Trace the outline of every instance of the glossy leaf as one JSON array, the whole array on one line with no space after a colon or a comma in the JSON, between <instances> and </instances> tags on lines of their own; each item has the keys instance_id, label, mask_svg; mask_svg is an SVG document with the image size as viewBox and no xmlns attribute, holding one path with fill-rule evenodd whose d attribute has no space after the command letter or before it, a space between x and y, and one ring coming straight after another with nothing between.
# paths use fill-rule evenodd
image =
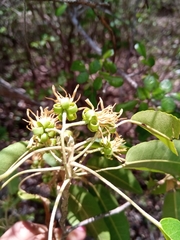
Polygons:
<instances>
[{"instance_id":1,"label":"glossy leaf","mask_svg":"<svg viewBox=\"0 0 180 240\"><path fill-rule=\"evenodd\" d=\"M101 175L117 187L136 193L142 193L142 190L139 184L139 183L134 176L131 171L128 171L124 169L119 169L115 170L106 170L98 173ZM114 167L118 166L117 162L116 161L112 161L103 157L94 157L90 159L89 158L87 165L90 168L94 170L96 170L110 167Z\"/></svg>"},{"instance_id":2,"label":"glossy leaf","mask_svg":"<svg viewBox=\"0 0 180 240\"><path fill-rule=\"evenodd\" d=\"M5 148L0 151L0 174L2 174L6 172L11 166L14 162L15 163L18 158L22 156L27 150L27 142L19 142L12 144Z\"/></svg>"},{"instance_id":3,"label":"glossy leaf","mask_svg":"<svg viewBox=\"0 0 180 240\"><path fill-rule=\"evenodd\" d=\"M70 189L69 207L68 220L73 226L77 224L78 222L89 218L100 214L101 213L101 209L96 200L86 189L76 185L72 185ZM101 219L88 224L86 227L88 234L89 235L93 237L94 239L103 240L110 240L110 234L107 226L103 219Z\"/></svg>"},{"instance_id":4,"label":"glossy leaf","mask_svg":"<svg viewBox=\"0 0 180 240\"><path fill-rule=\"evenodd\" d=\"M71 68L72 71L76 71L83 72L86 70L85 66L83 62L79 60L77 60L73 62Z\"/></svg>"},{"instance_id":5,"label":"glossy leaf","mask_svg":"<svg viewBox=\"0 0 180 240\"><path fill-rule=\"evenodd\" d=\"M126 240L130 239L129 229L129 225L126 217L124 213L125 212L123 212L104 218L104 222L105 221L111 236L111 239ZM114 195L110 193L109 189L100 184L96 184L98 185L94 185L93 190L95 196L97 196L97 200L101 208L102 212L102 213L106 213L113 209L114 209L119 206L119 205Z\"/></svg>"},{"instance_id":6,"label":"glossy leaf","mask_svg":"<svg viewBox=\"0 0 180 240\"><path fill-rule=\"evenodd\" d=\"M180 234L180 221L176 219L172 218L163 218L160 222L163 229L165 233L166 233L170 240L179 240Z\"/></svg>"},{"instance_id":7,"label":"glossy leaf","mask_svg":"<svg viewBox=\"0 0 180 240\"><path fill-rule=\"evenodd\" d=\"M170 192L168 192L166 193L163 206L162 213L163 218L170 217L175 218L179 220L180 220L180 190L174 190Z\"/></svg>"},{"instance_id":8,"label":"glossy leaf","mask_svg":"<svg viewBox=\"0 0 180 240\"><path fill-rule=\"evenodd\" d=\"M171 93L171 97L179 101L180 101L180 93Z\"/></svg>"},{"instance_id":9,"label":"glossy leaf","mask_svg":"<svg viewBox=\"0 0 180 240\"><path fill-rule=\"evenodd\" d=\"M173 87L172 82L168 79L164 79L164 80L160 82L160 86L159 87L166 93L170 92L171 91Z\"/></svg>"},{"instance_id":10,"label":"glossy leaf","mask_svg":"<svg viewBox=\"0 0 180 240\"><path fill-rule=\"evenodd\" d=\"M133 115L131 119L139 122L141 124L137 124L140 126L145 129L158 138L165 144L175 153L177 153L173 143L172 140L175 139L173 138L178 139L180 134L180 120L174 116L163 112L150 110L145 110L147 111L142 111L137 113Z\"/></svg>"},{"instance_id":11,"label":"glossy leaf","mask_svg":"<svg viewBox=\"0 0 180 240\"><path fill-rule=\"evenodd\" d=\"M89 64L89 70L90 74L93 74L98 72L101 68L101 62L100 64L99 60L95 59L94 61Z\"/></svg>"},{"instance_id":12,"label":"glossy leaf","mask_svg":"<svg viewBox=\"0 0 180 240\"><path fill-rule=\"evenodd\" d=\"M136 43L134 47L135 49L139 54L140 55L144 57L145 59L146 57L146 49L144 44L142 43L137 43L137 45Z\"/></svg>"},{"instance_id":13,"label":"glossy leaf","mask_svg":"<svg viewBox=\"0 0 180 240\"><path fill-rule=\"evenodd\" d=\"M168 173L174 176L180 176L180 140L174 140L174 143L178 153L178 156L173 153L169 148L164 145L161 141L157 140L141 143L137 145L130 148L126 155L126 157L125 168L129 169L133 169L151 171Z\"/></svg>"},{"instance_id":14,"label":"glossy leaf","mask_svg":"<svg viewBox=\"0 0 180 240\"><path fill-rule=\"evenodd\" d=\"M174 98L168 97L164 97L161 101L161 106L162 110L168 113L173 113L175 111L176 105L173 99Z\"/></svg>"},{"instance_id":15,"label":"glossy leaf","mask_svg":"<svg viewBox=\"0 0 180 240\"><path fill-rule=\"evenodd\" d=\"M77 79L77 83L81 84L87 82L89 78L89 74L86 72L82 72L77 76L76 81Z\"/></svg>"},{"instance_id":16,"label":"glossy leaf","mask_svg":"<svg viewBox=\"0 0 180 240\"><path fill-rule=\"evenodd\" d=\"M149 91L152 91L155 87L156 89L157 83L157 79L152 75L148 75L144 80L144 84L145 88Z\"/></svg>"}]
</instances>

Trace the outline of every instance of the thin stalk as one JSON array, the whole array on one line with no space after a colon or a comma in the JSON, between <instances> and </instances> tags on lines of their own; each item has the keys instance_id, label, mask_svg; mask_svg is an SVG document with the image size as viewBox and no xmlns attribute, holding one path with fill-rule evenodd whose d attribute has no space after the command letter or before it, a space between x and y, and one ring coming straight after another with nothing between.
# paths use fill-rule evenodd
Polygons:
<instances>
[{"instance_id":1,"label":"thin stalk","mask_svg":"<svg viewBox=\"0 0 180 240\"><path fill-rule=\"evenodd\" d=\"M48 240L52 240L53 238L53 229L55 217L56 213L60 200L62 196L62 194L67 185L69 184L70 180L71 179L67 179L65 180L64 180L62 185L59 191L55 201L51 215L49 226L48 236Z\"/></svg>"},{"instance_id":2,"label":"thin stalk","mask_svg":"<svg viewBox=\"0 0 180 240\"><path fill-rule=\"evenodd\" d=\"M69 228L68 228L66 232L69 233L75 229L79 227L84 226L91 223L103 218L111 216L119 213L124 211L124 210L131 205L129 204L131 203L127 202L122 205L114 209L109 211L106 213L102 214L92 217L89 218L82 221L76 225Z\"/></svg>"},{"instance_id":3,"label":"thin stalk","mask_svg":"<svg viewBox=\"0 0 180 240\"><path fill-rule=\"evenodd\" d=\"M66 125L66 129L71 127L78 126L86 125L86 122L84 121L78 121L80 122L68 123Z\"/></svg>"},{"instance_id":4,"label":"thin stalk","mask_svg":"<svg viewBox=\"0 0 180 240\"><path fill-rule=\"evenodd\" d=\"M0 188L1 189L5 187L8 183L16 177L17 177L23 174L36 172L40 172L40 173L48 171L53 171L64 170L64 167L63 167L57 166L59 167L50 167L44 168L34 169L30 169L22 171L14 175L5 182L4 182Z\"/></svg>"},{"instance_id":5,"label":"thin stalk","mask_svg":"<svg viewBox=\"0 0 180 240\"><path fill-rule=\"evenodd\" d=\"M132 205L145 217L161 230L163 233L163 230L160 223L154 218L146 212L141 208L131 199L125 194L110 182L96 172L89 168L81 164L76 162L72 162L71 165L77 167L81 168L97 177L103 182L116 192L120 195L127 201Z\"/></svg>"},{"instance_id":6,"label":"thin stalk","mask_svg":"<svg viewBox=\"0 0 180 240\"><path fill-rule=\"evenodd\" d=\"M79 154L73 157L73 161L75 161L86 153L89 148L91 147L94 142L94 140L91 140L93 141L89 143Z\"/></svg>"},{"instance_id":7,"label":"thin stalk","mask_svg":"<svg viewBox=\"0 0 180 240\"><path fill-rule=\"evenodd\" d=\"M121 165L114 167L103 168L95 171L95 172L99 172L113 170L117 170L123 168L123 166Z\"/></svg>"}]
</instances>

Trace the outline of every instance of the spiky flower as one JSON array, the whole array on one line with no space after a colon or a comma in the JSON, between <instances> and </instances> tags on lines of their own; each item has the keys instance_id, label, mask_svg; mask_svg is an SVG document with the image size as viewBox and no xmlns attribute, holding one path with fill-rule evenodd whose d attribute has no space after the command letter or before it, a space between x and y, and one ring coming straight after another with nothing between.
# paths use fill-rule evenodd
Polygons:
<instances>
[{"instance_id":1,"label":"spiky flower","mask_svg":"<svg viewBox=\"0 0 180 240\"><path fill-rule=\"evenodd\" d=\"M55 86L52 86L52 89L54 94L56 98L55 101L53 98L52 100L56 103L53 106L53 111L57 114L60 121L62 120L62 116L63 112L66 112L68 121L72 121L75 120L77 117L76 112L77 114L78 108L76 102L79 100L80 96L79 97L76 101L74 100L77 90L79 86L77 85L72 95L72 96L69 94L62 88L65 93L65 96L63 96L58 92L56 91Z\"/></svg>"},{"instance_id":2,"label":"spiky flower","mask_svg":"<svg viewBox=\"0 0 180 240\"><path fill-rule=\"evenodd\" d=\"M125 143L124 139L120 136L118 135L112 140L110 140L111 135L105 136L107 137L102 138L101 143L100 143L102 147L103 147L101 151L107 158L112 159L113 155L117 160L122 161L121 154L125 153L126 151Z\"/></svg>"},{"instance_id":3,"label":"spiky flower","mask_svg":"<svg viewBox=\"0 0 180 240\"><path fill-rule=\"evenodd\" d=\"M86 101L86 103L92 108L85 108L82 115L83 115L83 120L86 122L89 129L90 130L94 129L94 132L98 131L98 129L101 133L105 130L109 132L115 132L116 124L117 123L120 121L120 117L122 113L122 109L120 112L114 112L113 110L115 105L111 106L111 105L105 108L103 102L101 97L96 110L94 107L88 98ZM99 105L101 109L99 111Z\"/></svg>"},{"instance_id":4,"label":"spiky flower","mask_svg":"<svg viewBox=\"0 0 180 240\"><path fill-rule=\"evenodd\" d=\"M27 128L31 131L33 132L33 136L30 140L28 147L37 146L42 145L40 144L51 145L52 142L54 142L54 138L57 132L53 131L53 128L57 128L56 127L58 120L57 116L51 111L48 110L48 108L47 106L44 110L41 106L40 109L40 110L36 112L36 114L31 111L30 109L27 109L27 115L29 120L24 120L29 123L28 124ZM32 116L32 117L30 116L31 114Z\"/></svg>"}]
</instances>

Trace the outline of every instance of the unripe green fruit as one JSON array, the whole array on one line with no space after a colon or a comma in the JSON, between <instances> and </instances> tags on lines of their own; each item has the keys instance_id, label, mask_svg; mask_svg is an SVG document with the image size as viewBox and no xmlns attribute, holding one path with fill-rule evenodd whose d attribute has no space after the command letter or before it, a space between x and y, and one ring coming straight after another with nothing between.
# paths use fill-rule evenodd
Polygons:
<instances>
[{"instance_id":1,"label":"unripe green fruit","mask_svg":"<svg viewBox=\"0 0 180 240\"><path fill-rule=\"evenodd\" d=\"M111 148L107 148L105 146L103 150L104 154L104 155L111 156L112 154L113 153Z\"/></svg>"},{"instance_id":2,"label":"unripe green fruit","mask_svg":"<svg viewBox=\"0 0 180 240\"><path fill-rule=\"evenodd\" d=\"M64 114L60 113L58 116L58 118L61 122L62 120L62 115Z\"/></svg>"},{"instance_id":3,"label":"unripe green fruit","mask_svg":"<svg viewBox=\"0 0 180 240\"><path fill-rule=\"evenodd\" d=\"M33 128L32 130L34 134L34 135L39 136L37 135L42 135L44 132L44 128L42 127L36 127L38 128Z\"/></svg>"},{"instance_id":4,"label":"unripe green fruit","mask_svg":"<svg viewBox=\"0 0 180 240\"><path fill-rule=\"evenodd\" d=\"M63 109L60 103L57 103L53 105L53 107L54 113L58 114L62 114L63 110Z\"/></svg>"},{"instance_id":5,"label":"unripe green fruit","mask_svg":"<svg viewBox=\"0 0 180 240\"><path fill-rule=\"evenodd\" d=\"M58 143L57 142L56 138L51 138L50 140L51 144L49 145L54 146Z\"/></svg>"},{"instance_id":6,"label":"unripe green fruit","mask_svg":"<svg viewBox=\"0 0 180 240\"><path fill-rule=\"evenodd\" d=\"M46 142L49 138L47 133L43 133L40 138L40 139L42 143Z\"/></svg>"},{"instance_id":7,"label":"unripe green fruit","mask_svg":"<svg viewBox=\"0 0 180 240\"><path fill-rule=\"evenodd\" d=\"M88 123L91 121L92 117L96 116L95 115L95 111L91 109L88 108L84 109L84 110L82 114L82 117L85 122Z\"/></svg>"},{"instance_id":8,"label":"unripe green fruit","mask_svg":"<svg viewBox=\"0 0 180 240\"><path fill-rule=\"evenodd\" d=\"M96 116L93 116L91 119L91 120L88 125L88 129L92 132L94 132L98 131L99 125L98 120Z\"/></svg>"},{"instance_id":9,"label":"unripe green fruit","mask_svg":"<svg viewBox=\"0 0 180 240\"><path fill-rule=\"evenodd\" d=\"M72 121L76 119L77 117L76 113L72 114L67 113L67 119L70 121Z\"/></svg>"},{"instance_id":10,"label":"unripe green fruit","mask_svg":"<svg viewBox=\"0 0 180 240\"><path fill-rule=\"evenodd\" d=\"M51 138L55 136L55 132L53 131L49 131L51 132L47 132L48 136Z\"/></svg>"},{"instance_id":11,"label":"unripe green fruit","mask_svg":"<svg viewBox=\"0 0 180 240\"><path fill-rule=\"evenodd\" d=\"M78 109L77 105L73 102L72 102L67 110L68 115L69 114L73 114L77 112L78 110Z\"/></svg>"},{"instance_id":12,"label":"unripe green fruit","mask_svg":"<svg viewBox=\"0 0 180 240\"><path fill-rule=\"evenodd\" d=\"M65 110L67 110L69 107L71 102L69 98L65 97L66 98L62 98L60 103L61 103L62 108Z\"/></svg>"},{"instance_id":13,"label":"unripe green fruit","mask_svg":"<svg viewBox=\"0 0 180 240\"><path fill-rule=\"evenodd\" d=\"M48 128L51 123L49 119L45 118L42 118L40 121L40 122L44 128Z\"/></svg>"}]
</instances>

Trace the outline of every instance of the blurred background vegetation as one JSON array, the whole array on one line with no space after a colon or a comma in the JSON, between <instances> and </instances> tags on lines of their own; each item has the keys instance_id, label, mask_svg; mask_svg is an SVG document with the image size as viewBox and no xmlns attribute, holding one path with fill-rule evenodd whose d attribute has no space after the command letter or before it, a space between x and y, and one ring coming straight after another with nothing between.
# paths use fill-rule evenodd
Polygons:
<instances>
[{"instance_id":1,"label":"blurred background vegetation","mask_svg":"<svg viewBox=\"0 0 180 240\"><path fill-rule=\"evenodd\" d=\"M127 0L82 1L71 3L60 1L27 0L23 2L19 0L0 0L0 7L0 139L1 149L10 143L29 138L29 133L26 129L26 124L22 119L26 119L26 109L30 108L36 111L40 105L45 106L50 102L44 98L52 96L51 85L62 86L71 94L77 84L80 84L79 92L85 98L90 98L95 106L100 96L105 101L105 105L117 103L116 110L124 108L124 117L129 117L137 111L149 109L159 109L180 117L180 7L179 0ZM128 126L120 132L129 144L136 143L135 139L143 142L148 136L137 127L135 132L132 126Z\"/></svg>"}]
</instances>

